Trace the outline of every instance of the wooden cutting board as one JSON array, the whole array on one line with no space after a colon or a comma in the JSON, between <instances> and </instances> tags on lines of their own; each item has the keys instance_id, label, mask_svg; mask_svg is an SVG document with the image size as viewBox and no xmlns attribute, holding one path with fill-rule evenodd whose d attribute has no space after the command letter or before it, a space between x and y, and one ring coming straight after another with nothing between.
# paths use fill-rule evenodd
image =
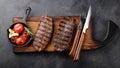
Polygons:
<instances>
[{"instance_id":1,"label":"wooden cutting board","mask_svg":"<svg viewBox=\"0 0 120 68\"><path fill-rule=\"evenodd\" d=\"M90 28L92 26L89 26L89 27L88 29L83 43L82 50L92 50L97 48L100 46L94 41L93 41L91 33L91 28ZM33 36L37 30L38 25L40 22L40 18L41 16L37 17L33 17L27 18L27 23L26 23L31 29L33 33ZM32 45L32 43L27 46L23 47L13 47L13 51L16 52L21 52L25 53L30 52L37 52L37 49L36 51ZM74 39L78 24L80 23L80 17L78 16L70 16L68 17L73 17L75 21L74 24L75 22L75 27L73 35L73 38L70 44L69 43L70 47L66 50L70 50L73 43ZM56 31L56 29L59 23L58 22L60 19L64 17L65 16L55 16L53 17L52 15L52 17L54 21L53 24L54 22L54 31ZM50 42L44 51L51 52L55 52L55 49L52 41L51 39L51 44ZM14 18L13 17L13 22L21 22L22 18L18 17ZM54 32L53 35L54 37Z\"/></svg>"}]
</instances>

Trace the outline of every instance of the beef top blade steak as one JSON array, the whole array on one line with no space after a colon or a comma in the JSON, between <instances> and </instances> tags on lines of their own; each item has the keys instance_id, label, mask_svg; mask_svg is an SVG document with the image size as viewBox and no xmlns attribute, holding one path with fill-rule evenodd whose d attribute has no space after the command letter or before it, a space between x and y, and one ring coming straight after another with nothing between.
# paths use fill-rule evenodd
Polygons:
<instances>
[{"instance_id":1,"label":"beef top blade steak","mask_svg":"<svg viewBox=\"0 0 120 68\"><path fill-rule=\"evenodd\" d=\"M48 44L50 41L51 36L53 31L53 25L52 18L51 18L47 16L42 16L40 20L40 24L39 25L36 33L35 36L33 43L33 46L36 50L41 51L44 49L45 49L45 48Z\"/></svg>"},{"instance_id":2,"label":"beef top blade steak","mask_svg":"<svg viewBox=\"0 0 120 68\"><path fill-rule=\"evenodd\" d=\"M55 50L58 51L63 51L68 48L70 41L71 41L74 27L74 24L75 26L73 18L69 17L65 17L61 19L57 28L57 30L55 34L54 38L53 42L54 40L53 44L54 43Z\"/></svg>"}]
</instances>

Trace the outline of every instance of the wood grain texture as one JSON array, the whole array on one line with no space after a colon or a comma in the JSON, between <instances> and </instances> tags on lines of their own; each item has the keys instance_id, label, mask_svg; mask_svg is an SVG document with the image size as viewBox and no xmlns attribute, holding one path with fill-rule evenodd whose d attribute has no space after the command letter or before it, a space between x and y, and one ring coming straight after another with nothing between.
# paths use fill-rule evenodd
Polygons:
<instances>
[{"instance_id":1,"label":"wood grain texture","mask_svg":"<svg viewBox=\"0 0 120 68\"><path fill-rule=\"evenodd\" d=\"M82 50L91 50L95 49L99 47L99 45L94 42L91 37L91 31L90 26L88 29L84 40L85 40L83 43ZM27 24L31 29L33 33L33 36L37 30L38 24L39 22L40 24L40 17L31 17L27 19ZM23 47L13 47L13 51L16 52L25 52L23 53L30 52L37 52L33 47L31 44L30 45ZM78 25L80 21L80 17L78 16L71 16L69 17L73 17L75 20L74 24L75 22L75 27L74 31L73 38L70 44L69 43L70 47L67 49L70 50L73 43L73 42L77 28L77 24ZM58 22L60 19L64 17L65 16L54 16L56 17L52 17L54 18L54 23L53 21L54 25L54 31L53 36L54 38L54 34L56 31L56 27L57 27L59 23ZM51 41L50 44L49 43L47 49L46 47L44 51L51 52L55 52L55 47L54 49L53 40L52 42L53 39L53 37ZM13 18L13 22L20 22L22 18Z\"/></svg>"}]
</instances>

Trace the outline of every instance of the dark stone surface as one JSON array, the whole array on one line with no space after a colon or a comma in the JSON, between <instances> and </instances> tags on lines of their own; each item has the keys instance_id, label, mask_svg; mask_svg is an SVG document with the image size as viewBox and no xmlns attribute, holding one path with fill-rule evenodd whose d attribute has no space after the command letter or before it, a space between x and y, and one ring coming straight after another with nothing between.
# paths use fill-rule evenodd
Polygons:
<instances>
[{"instance_id":1,"label":"dark stone surface","mask_svg":"<svg viewBox=\"0 0 120 68\"><path fill-rule=\"evenodd\" d=\"M46 14L54 16L61 15L59 16L66 15L79 15L86 16L87 10L90 4L92 5L92 9L93 15L94 17L98 17L102 18L106 20L112 20L120 27L120 4L120 0L0 0L0 41L0 68L119 68L120 66L120 36L118 35L108 44L106 46L96 50L90 51L82 51L81 54L80 61L78 62L73 62L73 60L72 59L68 57L66 53L40 53L22 54L14 54L12 50L12 46L8 43L7 37L6 30L12 23L12 18L15 17L22 17L24 13L25 8L28 6L29 6L32 8L32 12L31 16L35 16L46 15Z\"/></svg>"}]
</instances>

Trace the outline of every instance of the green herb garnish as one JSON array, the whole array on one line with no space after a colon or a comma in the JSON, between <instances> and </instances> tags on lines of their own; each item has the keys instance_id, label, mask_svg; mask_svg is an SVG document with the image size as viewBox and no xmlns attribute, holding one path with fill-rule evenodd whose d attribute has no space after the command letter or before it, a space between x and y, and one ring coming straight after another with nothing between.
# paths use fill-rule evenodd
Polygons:
<instances>
[{"instance_id":1,"label":"green herb garnish","mask_svg":"<svg viewBox=\"0 0 120 68\"><path fill-rule=\"evenodd\" d=\"M33 36L33 34L30 30L29 28L25 27L24 27L26 32L31 36Z\"/></svg>"}]
</instances>

